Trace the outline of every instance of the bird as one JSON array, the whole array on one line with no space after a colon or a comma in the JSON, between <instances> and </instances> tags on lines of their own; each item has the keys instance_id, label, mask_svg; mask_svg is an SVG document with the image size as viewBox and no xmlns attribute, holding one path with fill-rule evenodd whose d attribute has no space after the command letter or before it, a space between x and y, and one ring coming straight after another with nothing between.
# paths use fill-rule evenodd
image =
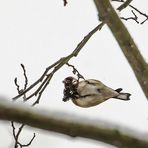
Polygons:
<instances>
[{"instance_id":1,"label":"bird","mask_svg":"<svg viewBox=\"0 0 148 148\"><path fill-rule=\"evenodd\" d=\"M122 91L122 88L119 88L115 90L107 86L100 81L98 80L93 79L89 79L85 80L85 79L80 81L75 78L71 76L67 77L63 80L64 85L64 89L63 94L64 94L63 101L65 102L69 100L73 100L71 101L76 105L80 107L86 108L95 106L111 98L127 101L131 99L130 98L131 94L129 93L120 92Z\"/></svg>"}]
</instances>

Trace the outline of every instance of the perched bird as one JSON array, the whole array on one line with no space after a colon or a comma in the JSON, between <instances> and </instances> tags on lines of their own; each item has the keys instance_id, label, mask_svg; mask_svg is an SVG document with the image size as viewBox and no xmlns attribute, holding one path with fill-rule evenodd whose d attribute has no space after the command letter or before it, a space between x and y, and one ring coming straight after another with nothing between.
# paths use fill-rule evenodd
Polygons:
<instances>
[{"instance_id":1,"label":"perched bird","mask_svg":"<svg viewBox=\"0 0 148 148\"><path fill-rule=\"evenodd\" d=\"M68 77L63 80L64 85L64 94L63 101L65 102L71 99L74 104L81 107L90 107L95 106L111 98L113 98L121 100L125 100L126 101L131 99L129 98L131 94L127 93L123 93L121 92L122 90L123 89L119 88L115 90L105 85L101 82L97 80L91 79L79 81L73 77Z\"/></svg>"}]
</instances>

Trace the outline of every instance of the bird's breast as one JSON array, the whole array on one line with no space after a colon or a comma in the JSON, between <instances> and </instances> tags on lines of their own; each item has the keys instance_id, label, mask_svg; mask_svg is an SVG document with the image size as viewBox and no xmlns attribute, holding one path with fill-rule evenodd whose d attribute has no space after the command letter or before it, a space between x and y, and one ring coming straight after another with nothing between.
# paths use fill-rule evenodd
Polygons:
<instances>
[{"instance_id":1,"label":"bird's breast","mask_svg":"<svg viewBox=\"0 0 148 148\"><path fill-rule=\"evenodd\" d=\"M73 103L78 106L87 108L88 107L95 106L105 101L105 99L104 98L100 96L95 95L93 96L89 96L77 98L76 99L72 99Z\"/></svg>"}]
</instances>

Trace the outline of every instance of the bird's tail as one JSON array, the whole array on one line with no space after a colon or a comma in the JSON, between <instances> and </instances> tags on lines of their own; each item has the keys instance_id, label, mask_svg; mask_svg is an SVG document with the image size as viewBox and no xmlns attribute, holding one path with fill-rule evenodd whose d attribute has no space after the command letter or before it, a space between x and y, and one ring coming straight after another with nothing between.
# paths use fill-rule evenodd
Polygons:
<instances>
[{"instance_id":1,"label":"bird's tail","mask_svg":"<svg viewBox=\"0 0 148 148\"><path fill-rule=\"evenodd\" d=\"M116 97L115 98L122 100L126 100L124 101L130 100L130 98L131 94L127 93L121 93Z\"/></svg>"},{"instance_id":2,"label":"bird's tail","mask_svg":"<svg viewBox=\"0 0 148 148\"><path fill-rule=\"evenodd\" d=\"M127 100L131 100L130 99L131 94L129 93L124 93L120 92L123 90L121 88L114 90L116 91L120 94L118 96L114 97L114 98L127 101Z\"/></svg>"}]
</instances>

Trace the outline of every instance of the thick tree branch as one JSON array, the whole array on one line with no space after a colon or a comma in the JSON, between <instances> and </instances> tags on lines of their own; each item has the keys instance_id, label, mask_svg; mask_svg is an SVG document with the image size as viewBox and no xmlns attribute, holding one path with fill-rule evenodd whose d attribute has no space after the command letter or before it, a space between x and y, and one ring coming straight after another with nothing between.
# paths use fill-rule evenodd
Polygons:
<instances>
[{"instance_id":1,"label":"thick tree branch","mask_svg":"<svg viewBox=\"0 0 148 148\"><path fill-rule=\"evenodd\" d=\"M148 98L148 65L145 61L138 48L132 38L125 26L120 19L112 6L109 0L94 0L96 6L101 20L104 22L102 23L106 23L112 32L122 50L129 63L132 68L141 87L147 98Z\"/></svg>"},{"instance_id":2,"label":"thick tree branch","mask_svg":"<svg viewBox=\"0 0 148 148\"><path fill-rule=\"evenodd\" d=\"M137 138L124 133L123 133L117 129L109 128L110 126L111 128L111 124L109 124L108 128L107 129L107 124L107 123L99 121L94 121L83 118L73 116L62 113L57 113L46 111L33 110L33 108L25 107L24 109L24 105L16 105L12 103L5 101L1 101L0 104L0 119L2 120L6 120L13 121L37 128L46 130L59 133L68 135L72 137L78 137L89 138L95 140L104 142L122 148L147 148L148 146L148 141L141 140ZM101 124L102 124L106 125L106 126L101 126Z\"/></svg>"}]
</instances>

